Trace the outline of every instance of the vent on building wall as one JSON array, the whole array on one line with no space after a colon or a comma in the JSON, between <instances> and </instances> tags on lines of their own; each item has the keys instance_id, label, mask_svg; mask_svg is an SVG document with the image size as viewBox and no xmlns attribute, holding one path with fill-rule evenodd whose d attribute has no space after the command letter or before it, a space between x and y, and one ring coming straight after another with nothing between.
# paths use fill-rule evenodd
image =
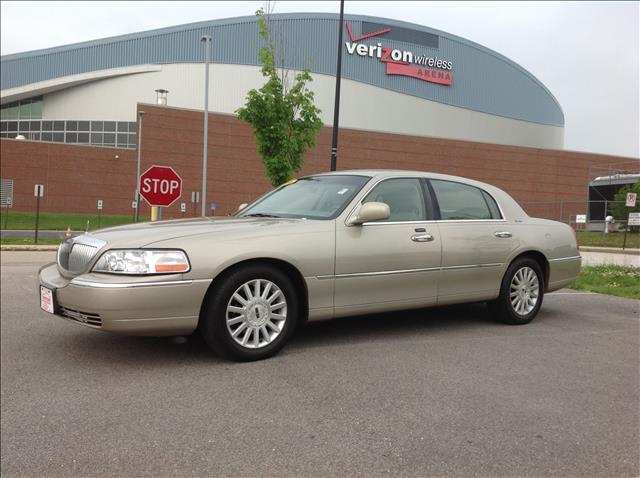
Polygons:
<instances>
[{"instance_id":1,"label":"vent on building wall","mask_svg":"<svg viewBox=\"0 0 640 478\"><path fill-rule=\"evenodd\" d=\"M2 178L4 179L0 179L0 207L9 208L13 206L13 199L14 183L13 179L6 179Z\"/></svg>"},{"instance_id":2,"label":"vent on building wall","mask_svg":"<svg viewBox=\"0 0 640 478\"><path fill-rule=\"evenodd\" d=\"M167 104L167 95L170 91L163 89L156 89L155 91L157 94L157 105L164 106L168 105Z\"/></svg>"}]
</instances>

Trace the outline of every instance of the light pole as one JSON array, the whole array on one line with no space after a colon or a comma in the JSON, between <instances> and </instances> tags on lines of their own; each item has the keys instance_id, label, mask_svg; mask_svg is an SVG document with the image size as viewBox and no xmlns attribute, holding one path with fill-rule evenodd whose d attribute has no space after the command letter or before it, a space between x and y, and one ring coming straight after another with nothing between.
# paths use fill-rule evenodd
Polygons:
<instances>
[{"instance_id":1,"label":"light pole","mask_svg":"<svg viewBox=\"0 0 640 478\"><path fill-rule=\"evenodd\" d=\"M137 162L136 185L135 201L136 203L135 220L136 224L139 220L140 200L140 181L141 159L141 152L142 130L142 122L145 111L138 111L138 133L137 156Z\"/></svg>"},{"instance_id":2,"label":"light pole","mask_svg":"<svg viewBox=\"0 0 640 478\"><path fill-rule=\"evenodd\" d=\"M344 6L344 0L340 0L340 7L339 26L338 35L338 52L336 77L334 111L333 128L332 139L331 160L330 171L336 171L337 163L338 134L339 128L339 115L340 97L341 75L342 51L342 43L344 24L343 20Z\"/></svg>"},{"instance_id":3,"label":"light pole","mask_svg":"<svg viewBox=\"0 0 640 478\"><path fill-rule=\"evenodd\" d=\"M206 216L206 195L207 173L208 151L208 101L209 79L209 70L210 50L212 39L211 35L202 35L200 41L205 43L206 47L205 52L205 82L204 105L204 121L203 144L203 162L202 185L201 210L201 215Z\"/></svg>"}]
</instances>

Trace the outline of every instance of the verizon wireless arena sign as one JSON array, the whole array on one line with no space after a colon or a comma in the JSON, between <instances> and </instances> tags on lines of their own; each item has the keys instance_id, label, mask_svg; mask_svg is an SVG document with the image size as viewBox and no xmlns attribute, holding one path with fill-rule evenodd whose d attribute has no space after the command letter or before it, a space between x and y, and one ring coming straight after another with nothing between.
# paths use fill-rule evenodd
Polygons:
<instances>
[{"instance_id":1,"label":"verizon wireless arena sign","mask_svg":"<svg viewBox=\"0 0 640 478\"><path fill-rule=\"evenodd\" d=\"M349 55L357 55L363 57L375 58L386 65L386 74L406 76L428 82L451 86L453 79L453 65L451 61L423 54L417 54L413 52L386 47L382 43L370 44L360 43L361 40L382 35L392 30L388 27L383 28L378 31L359 36L354 36L349 22L347 20L346 27L350 40L344 44Z\"/></svg>"}]
</instances>

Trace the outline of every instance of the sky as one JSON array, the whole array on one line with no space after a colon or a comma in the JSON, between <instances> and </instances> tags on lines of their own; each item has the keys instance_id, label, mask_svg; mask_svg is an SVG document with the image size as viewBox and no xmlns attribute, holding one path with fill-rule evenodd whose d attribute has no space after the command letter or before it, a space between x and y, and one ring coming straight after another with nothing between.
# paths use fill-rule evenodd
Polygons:
<instances>
[{"instance_id":1,"label":"sky","mask_svg":"<svg viewBox=\"0 0 640 478\"><path fill-rule=\"evenodd\" d=\"M360 1L346 0L344 13L369 15L406 21L442 30L465 38L499 52L524 67L546 85L562 106L565 116L565 149L640 158L640 2L440 2ZM1 55L61 45L192 22L254 14L265 2L212 1L188 2L155 1L151 2L19 2L3 0L0 4ZM339 12L339 0L329 1L283 1L271 2L274 13L299 12Z\"/></svg>"}]
</instances>

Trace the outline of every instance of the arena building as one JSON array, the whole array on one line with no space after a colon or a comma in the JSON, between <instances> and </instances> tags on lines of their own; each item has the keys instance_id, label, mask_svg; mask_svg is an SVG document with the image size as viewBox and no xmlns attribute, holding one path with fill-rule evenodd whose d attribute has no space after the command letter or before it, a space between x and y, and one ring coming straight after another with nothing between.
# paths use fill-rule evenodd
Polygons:
<instances>
[{"instance_id":1,"label":"arena building","mask_svg":"<svg viewBox=\"0 0 640 478\"><path fill-rule=\"evenodd\" d=\"M202 110L204 45L199 41L202 34L213 37L209 111L232 114L243 104L248 91L263 84L258 55L261 43L253 16L191 24L2 57L2 138L23 135L29 139L115 146L134 146L132 125L119 124L135 122L136 102L156 102L156 89L167 90L170 106ZM341 127L363 130L547 148L562 148L564 119L561 107L546 87L529 72L505 57L476 43L430 28L387 19L347 15L343 47ZM332 123L336 64L337 15L308 13L272 15L270 21L279 61L292 78L296 72L308 67L314 76L312 87L325 124ZM35 120L28 124L18 120Z\"/></svg>"},{"instance_id":2,"label":"arena building","mask_svg":"<svg viewBox=\"0 0 640 478\"><path fill-rule=\"evenodd\" d=\"M15 180L16 208L32 201L33 182L38 174L49 184L49 210L91 210L97 197L109 198L115 213L129 210L135 184L135 162L138 127L142 127L142 165L160 163L174 166L185 179L186 190L198 190L201 163L205 46L200 37L212 36L209 97L213 126L209 133L211 174L207 181L223 213L229 213L237 203L268 190L248 127L233 117L250 89L263 85L259 62L260 39L255 16L202 22L1 57L1 97L2 177ZM454 173L498 183L517 196L518 188L528 192L520 198L553 199L571 182L572 198L586 198L588 178L556 166L564 153L567 164L576 164L613 161L610 157L563 152L564 116L557 99L535 76L504 56L471 41L424 26L381 18L347 15L343 26L340 167L403 167ZM313 75L312 89L325 126L332 125L339 21L337 14L276 14L269 17L279 64L289 79L306 67ZM324 130L306 162L304 172L327 170L329 154L328 133ZM529 185L515 184L513 180L523 167L533 169ZM540 169L545 156L553 157L553 171ZM551 172L568 181L537 177ZM137 123L139 110L147 112L141 125ZM493 151L480 158L478 151ZM247 171L255 172L257 179L246 175ZM117 179L104 183L110 175Z\"/></svg>"}]
</instances>

